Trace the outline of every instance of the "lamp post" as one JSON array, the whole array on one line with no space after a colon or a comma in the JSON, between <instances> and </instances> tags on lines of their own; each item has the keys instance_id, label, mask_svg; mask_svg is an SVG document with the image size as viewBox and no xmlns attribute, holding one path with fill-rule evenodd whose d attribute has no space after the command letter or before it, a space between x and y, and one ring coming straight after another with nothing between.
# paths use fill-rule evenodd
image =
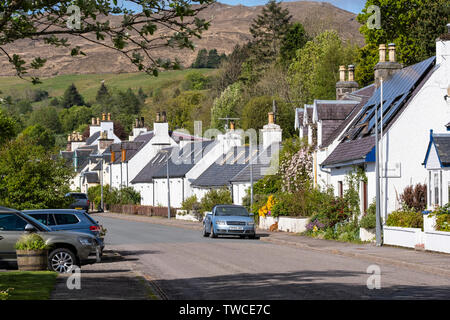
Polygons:
<instances>
[{"instance_id":1,"label":"lamp post","mask_svg":"<svg viewBox=\"0 0 450 320\"><path fill-rule=\"evenodd\" d=\"M101 177L101 201L100 212L104 212L104 202L103 183L103 163L104 159L106 156L110 156L112 154L106 153L102 153L104 154L92 154L88 157L95 159L100 159L101 163L101 171L100 169L101 175L100 173Z\"/></svg>"}]
</instances>

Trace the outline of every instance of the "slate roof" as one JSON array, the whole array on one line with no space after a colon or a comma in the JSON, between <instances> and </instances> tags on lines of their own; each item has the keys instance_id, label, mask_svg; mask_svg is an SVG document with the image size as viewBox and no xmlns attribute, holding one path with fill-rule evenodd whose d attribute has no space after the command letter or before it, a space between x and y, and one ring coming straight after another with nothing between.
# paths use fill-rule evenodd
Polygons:
<instances>
[{"instance_id":1,"label":"slate roof","mask_svg":"<svg viewBox=\"0 0 450 320\"><path fill-rule=\"evenodd\" d=\"M323 137L322 138L322 143L321 147L328 147L334 140L338 138L343 131L351 122L355 120L355 118L360 112L365 105L373 94L375 90L375 85L373 84L368 86L354 92L345 96L353 100L360 100L360 103L353 107L352 111L346 117L333 132L329 133L329 132L322 133Z\"/></svg>"},{"instance_id":2,"label":"slate roof","mask_svg":"<svg viewBox=\"0 0 450 320\"><path fill-rule=\"evenodd\" d=\"M358 102L351 103L350 101L340 100L336 100L335 104L330 101L324 102L319 102L321 101L316 102L318 120L345 120L349 114L358 103Z\"/></svg>"},{"instance_id":3,"label":"slate roof","mask_svg":"<svg viewBox=\"0 0 450 320\"><path fill-rule=\"evenodd\" d=\"M196 145L195 143L190 143L180 150L180 148L176 147L172 149L173 153L169 162L169 178L178 178L183 177L195 166L196 162L202 158L207 151L211 150L211 144L217 143L213 141L205 141ZM167 177L167 169L165 165L164 167L159 169L153 176L153 178L163 178Z\"/></svg>"},{"instance_id":4,"label":"slate roof","mask_svg":"<svg viewBox=\"0 0 450 320\"><path fill-rule=\"evenodd\" d=\"M87 138L85 143L87 146L90 145L96 141L94 140L97 140L100 136L100 131L98 131L93 134L93 135L88 138Z\"/></svg>"},{"instance_id":5,"label":"slate roof","mask_svg":"<svg viewBox=\"0 0 450 320\"><path fill-rule=\"evenodd\" d=\"M143 183L149 183L153 181L153 176L162 168L166 167L167 158L171 155L173 147L169 148L162 149L169 151L167 152L159 151L152 159L138 174L131 182L132 184Z\"/></svg>"},{"instance_id":6,"label":"slate roof","mask_svg":"<svg viewBox=\"0 0 450 320\"><path fill-rule=\"evenodd\" d=\"M233 147L226 155L222 155L195 180L193 181L192 186L195 187L205 188L212 187L220 187L229 185L231 180L249 164L249 147L245 146L240 147ZM252 155L256 155L257 151L255 148Z\"/></svg>"},{"instance_id":7,"label":"slate roof","mask_svg":"<svg viewBox=\"0 0 450 320\"><path fill-rule=\"evenodd\" d=\"M349 162L366 158L367 154L375 147L375 110L381 105L381 88L376 88L374 94L370 97L353 122L343 136L343 140L321 165L326 166L342 164ZM383 130L385 134L392 124L398 117L408 104L411 99L415 96L433 72L433 68L435 64L435 56L421 62L398 71L388 80L384 82L383 89ZM379 124L381 121L381 111L378 115Z\"/></svg>"},{"instance_id":8,"label":"slate roof","mask_svg":"<svg viewBox=\"0 0 450 320\"><path fill-rule=\"evenodd\" d=\"M272 148L270 147L264 150L257 155L253 160L252 165L252 169L249 164L236 175L232 178L230 180L231 183L247 182L251 182L251 172L252 170L253 180L255 182L261 179L265 176L269 174L275 174L274 170L271 167L271 163L273 155Z\"/></svg>"},{"instance_id":9,"label":"slate roof","mask_svg":"<svg viewBox=\"0 0 450 320\"><path fill-rule=\"evenodd\" d=\"M450 135L448 134L433 134L432 137L433 137L433 141L437 151L440 161L443 166L449 166L450 164Z\"/></svg>"}]
</instances>

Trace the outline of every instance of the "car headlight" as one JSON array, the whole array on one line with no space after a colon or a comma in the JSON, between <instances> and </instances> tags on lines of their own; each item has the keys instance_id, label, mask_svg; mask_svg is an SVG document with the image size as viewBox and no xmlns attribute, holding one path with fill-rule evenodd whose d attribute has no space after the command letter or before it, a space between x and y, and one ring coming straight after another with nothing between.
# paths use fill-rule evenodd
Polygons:
<instances>
[{"instance_id":1,"label":"car headlight","mask_svg":"<svg viewBox=\"0 0 450 320\"><path fill-rule=\"evenodd\" d=\"M250 226L254 226L255 224L253 221L251 222L247 222L247 225Z\"/></svg>"},{"instance_id":2,"label":"car headlight","mask_svg":"<svg viewBox=\"0 0 450 320\"><path fill-rule=\"evenodd\" d=\"M221 225L222 226L227 225L226 221L218 221L217 220L216 225Z\"/></svg>"},{"instance_id":3,"label":"car headlight","mask_svg":"<svg viewBox=\"0 0 450 320\"><path fill-rule=\"evenodd\" d=\"M85 246L93 245L94 243L93 239L91 238L85 237L81 237L78 239L81 244Z\"/></svg>"}]
</instances>

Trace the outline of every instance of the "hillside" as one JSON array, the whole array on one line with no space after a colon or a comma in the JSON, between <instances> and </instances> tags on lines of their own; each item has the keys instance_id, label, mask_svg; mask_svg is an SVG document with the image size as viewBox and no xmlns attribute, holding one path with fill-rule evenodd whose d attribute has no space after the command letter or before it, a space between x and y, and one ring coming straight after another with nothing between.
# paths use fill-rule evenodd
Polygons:
<instances>
[{"instance_id":1,"label":"hillside","mask_svg":"<svg viewBox=\"0 0 450 320\"><path fill-rule=\"evenodd\" d=\"M48 59L46 66L33 75L49 77L57 75L72 74L125 73L137 71L128 61L127 58L116 52L99 45L77 38L76 42L68 36L69 41L79 46L86 56L72 58L66 48L55 48L40 42L25 40L18 41L8 48L12 52L22 55L27 60L38 55ZM240 5L234 6L218 3L211 6L201 13L201 17L212 21L210 29L203 33L202 39L195 39L196 51L188 50L178 51L168 48L155 51L156 55L163 58L178 58L185 67L191 65L195 58L198 50L202 48L210 49L215 48L221 53L230 54L235 45L247 42L251 38L249 27L253 19L260 13L262 6L249 7ZM338 8L328 3L303 1L282 3L290 10L294 20L303 23L307 31L313 35L327 29L337 30L343 38L362 44L363 39L358 30L359 25L354 14ZM0 56L0 76L14 75L14 71L9 64L4 56ZM119 15L109 18L112 22L120 20Z\"/></svg>"}]
</instances>

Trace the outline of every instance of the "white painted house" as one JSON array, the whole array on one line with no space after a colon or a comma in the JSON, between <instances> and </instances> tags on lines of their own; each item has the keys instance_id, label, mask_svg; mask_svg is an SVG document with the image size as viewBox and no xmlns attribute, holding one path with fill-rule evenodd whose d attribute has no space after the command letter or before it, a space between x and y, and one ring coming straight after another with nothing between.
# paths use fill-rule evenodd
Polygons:
<instances>
[{"instance_id":1,"label":"white painted house","mask_svg":"<svg viewBox=\"0 0 450 320\"><path fill-rule=\"evenodd\" d=\"M391 212L400 207L399 196L407 186L419 183L429 183L428 171L423 167L423 157L429 144L429 132L442 133L446 132L446 125L450 119L450 100L445 98L449 86L450 64L450 43L448 34L437 40L436 57L430 58L415 65L404 68L396 62L394 44L389 45L389 61L386 61L385 45L380 46L380 61L375 68L375 92L348 127L339 134L338 144L321 165L321 169L329 172L328 183L334 187L337 194L345 188L345 175L356 167L363 169L369 181L361 186L361 196L362 212L375 197L375 109L381 110L381 101L383 101L382 112L378 112L378 121L383 123L380 144L382 214L384 218ZM380 98L383 90L383 99Z\"/></svg>"}]
</instances>

